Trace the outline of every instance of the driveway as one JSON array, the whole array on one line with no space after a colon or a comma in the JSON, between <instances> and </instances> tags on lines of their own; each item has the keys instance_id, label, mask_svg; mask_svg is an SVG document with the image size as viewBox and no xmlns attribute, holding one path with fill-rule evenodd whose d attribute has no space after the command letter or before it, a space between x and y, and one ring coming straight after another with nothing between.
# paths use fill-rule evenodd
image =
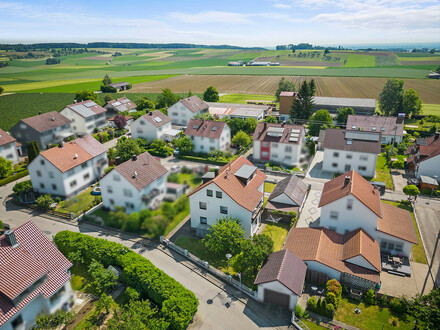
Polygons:
<instances>
[{"instance_id":1,"label":"driveway","mask_svg":"<svg viewBox=\"0 0 440 330\"><path fill-rule=\"evenodd\" d=\"M297 223L296 228L311 227L317 227L319 224L319 220L321 212L320 208L318 207L321 196L322 189L318 190L311 189L307 198L306 199L304 206L299 219Z\"/></svg>"},{"instance_id":2,"label":"driveway","mask_svg":"<svg viewBox=\"0 0 440 330\"><path fill-rule=\"evenodd\" d=\"M315 178L331 180L333 177L333 173L323 171L322 168L324 153L323 151L317 150L309 168L309 169L306 174L306 178Z\"/></svg>"}]
</instances>

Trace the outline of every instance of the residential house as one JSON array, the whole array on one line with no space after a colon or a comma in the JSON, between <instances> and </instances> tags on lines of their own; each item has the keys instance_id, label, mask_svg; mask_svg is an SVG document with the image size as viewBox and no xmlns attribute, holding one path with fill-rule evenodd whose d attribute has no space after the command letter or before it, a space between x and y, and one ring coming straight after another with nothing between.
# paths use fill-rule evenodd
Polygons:
<instances>
[{"instance_id":1,"label":"residential house","mask_svg":"<svg viewBox=\"0 0 440 330\"><path fill-rule=\"evenodd\" d=\"M174 138L176 138L177 134L181 132L180 130L173 129L171 123L171 119L166 115L162 112L158 110L154 110L138 118L131 126L132 137L135 139L142 138L150 142L154 140L159 140L170 141Z\"/></svg>"},{"instance_id":2,"label":"residential house","mask_svg":"<svg viewBox=\"0 0 440 330\"><path fill-rule=\"evenodd\" d=\"M190 96L192 97L183 98L168 108L168 115L171 119L172 124L179 125L187 126L189 122L195 115L208 113L208 107L207 103L202 100L197 96Z\"/></svg>"},{"instance_id":3,"label":"residential house","mask_svg":"<svg viewBox=\"0 0 440 330\"><path fill-rule=\"evenodd\" d=\"M104 207L114 210L116 206L125 207L126 213L138 212L143 209L157 209L165 196L167 188L167 178L168 170L154 157L147 152L137 156L133 156L130 160L118 165L100 180L101 194Z\"/></svg>"},{"instance_id":4,"label":"residential house","mask_svg":"<svg viewBox=\"0 0 440 330\"><path fill-rule=\"evenodd\" d=\"M370 132L334 129L326 129L323 144L324 153L322 170L335 173L343 173L354 169L362 175L371 178L375 176L377 158L381 150L381 132Z\"/></svg>"},{"instance_id":5,"label":"residential house","mask_svg":"<svg viewBox=\"0 0 440 330\"><path fill-rule=\"evenodd\" d=\"M37 141L40 150L46 150L50 144L57 144L73 134L71 126L71 120L56 111L50 112L23 119L11 129L11 133L22 146L23 152L27 155L26 142Z\"/></svg>"},{"instance_id":6,"label":"residential house","mask_svg":"<svg viewBox=\"0 0 440 330\"><path fill-rule=\"evenodd\" d=\"M399 114L399 117L372 116L350 115L348 116L347 125L347 130L357 130L371 132L382 132L381 144L387 144L393 141L399 144L402 142L404 131L404 114Z\"/></svg>"},{"instance_id":7,"label":"residential house","mask_svg":"<svg viewBox=\"0 0 440 330\"><path fill-rule=\"evenodd\" d=\"M125 124L124 128L127 129L132 126L131 125L133 122L133 116L126 116L120 115L120 116L125 118L126 122L126 126ZM116 116L115 117L109 118L108 121L108 126L109 126L116 129L117 127L117 126L114 121Z\"/></svg>"},{"instance_id":8,"label":"residential house","mask_svg":"<svg viewBox=\"0 0 440 330\"><path fill-rule=\"evenodd\" d=\"M416 143L409 149L407 150L406 154L410 154L407 160L409 170L414 172L419 179L421 175L426 176L433 177L437 176L437 181L440 181L440 131L428 138L420 138L416 139Z\"/></svg>"},{"instance_id":9,"label":"residential house","mask_svg":"<svg viewBox=\"0 0 440 330\"><path fill-rule=\"evenodd\" d=\"M269 211L276 211L289 212L293 211L297 213L298 219L304 204L305 200L310 189L310 185L305 183L301 178L295 175L287 177L279 182L277 184L267 200L267 203L265 209Z\"/></svg>"},{"instance_id":10,"label":"residential house","mask_svg":"<svg viewBox=\"0 0 440 330\"><path fill-rule=\"evenodd\" d=\"M410 256L412 244L418 244L417 238L414 228L411 215L409 211L390 205L381 201L379 191L374 187L358 173L352 169L351 171L341 175L325 183L319 204L321 211L321 215L319 221L319 225L342 234L361 228L379 243L381 252L397 255Z\"/></svg>"},{"instance_id":11,"label":"residential house","mask_svg":"<svg viewBox=\"0 0 440 330\"><path fill-rule=\"evenodd\" d=\"M106 116L107 114L107 118L113 117L117 114L121 112L135 112L136 110L136 104L130 100L126 97L122 97L117 99L108 101L104 106L104 107L107 111Z\"/></svg>"},{"instance_id":12,"label":"residential house","mask_svg":"<svg viewBox=\"0 0 440 330\"><path fill-rule=\"evenodd\" d=\"M220 118L226 117L233 118L242 118L240 119L253 118L257 120L257 121L262 120L267 116L271 114L273 107L268 105L244 104L223 103L209 102L205 102L209 107L209 113L214 116L218 116Z\"/></svg>"},{"instance_id":13,"label":"residential house","mask_svg":"<svg viewBox=\"0 0 440 330\"><path fill-rule=\"evenodd\" d=\"M130 89L131 88L131 84L127 82L120 82L116 83L112 83L107 85L114 88L118 91L118 92Z\"/></svg>"},{"instance_id":14,"label":"residential house","mask_svg":"<svg viewBox=\"0 0 440 330\"><path fill-rule=\"evenodd\" d=\"M193 144L193 152L198 153L208 153L215 150L226 151L229 149L231 142L231 132L229 126L224 121L215 121L200 119L191 119L185 131L185 135L191 139Z\"/></svg>"},{"instance_id":15,"label":"residential house","mask_svg":"<svg viewBox=\"0 0 440 330\"><path fill-rule=\"evenodd\" d=\"M28 169L30 177L34 190L44 194L50 194L67 198L71 197L100 179L108 166L107 157L107 149L91 135L88 135L69 142L61 144L59 147L55 147L42 152L29 164Z\"/></svg>"},{"instance_id":16,"label":"residential house","mask_svg":"<svg viewBox=\"0 0 440 330\"><path fill-rule=\"evenodd\" d=\"M95 128L101 129L107 126L106 113L106 109L102 108L101 106L90 100L87 100L69 105L64 108L60 113L67 118L71 120L72 124L72 129L74 133L87 134L92 134Z\"/></svg>"},{"instance_id":17,"label":"residential house","mask_svg":"<svg viewBox=\"0 0 440 330\"><path fill-rule=\"evenodd\" d=\"M286 240L284 247L307 264L307 273L311 278L322 273L327 275L329 279L335 279L346 285L367 290L380 284L381 259L380 254L379 245L366 231L361 228L342 234L336 232L322 227L316 228L307 227L303 228L295 228L291 229ZM289 276L296 276L294 273Z\"/></svg>"},{"instance_id":18,"label":"residential house","mask_svg":"<svg viewBox=\"0 0 440 330\"><path fill-rule=\"evenodd\" d=\"M230 217L237 218L245 232L245 237L250 237L256 234L261 222L261 215L264 198L263 192L266 175L254 166L243 156L240 157L219 169L217 169L213 178L204 180L204 182L188 195L190 199L191 223L191 227L196 230L197 235L202 236L206 235L211 225L216 223L219 218Z\"/></svg>"},{"instance_id":19,"label":"residential house","mask_svg":"<svg viewBox=\"0 0 440 330\"><path fill-rule=\"evenodd\" d=\"M305 134L303 126L280 123L282 124L268 123L258 123L258 124L253 135L253 159L263 162L273 161L272 162L288 166L297 166L300 161L301 151L305 142Z\"/></svg>"},{"instance_id":20,"label":"residential house","mask_svg":"<svg viewBox=\"0 0 440 330\"><path fill-rule=\"evenodd\" d=\"M68 260L31 220L14 229L6 231L4 235L0 236L0 328L3 330L30 329L35 323L36 318L41 314L52 314L61 309L68 311L74 303L74 299L70 282L71 277L69 270L72 265Z\"/></svg>"},{"instance_id":21,"label":"residential house","mask_svg":"<svg viewBox=\"0 0 440 330\"><path fill-rule=\"evenodd\" d=\"M10 161L14 164L19 162L19 156L21 152L21 144L17 142L15 138L14 138L6 132L1 129L0 130L0 157Z\"/></svg>"},{"instance_id":22,"label":"residential house","mask_svg":"<svg viewBox=\"0 0 440 330\"><path fill-rule=\"evenodd\" d=\"M270 254L265 264L261 267L255 280L254 284L258 286L258 301L269 303L289 308L291 310L295 310L298 298L302 293L306 274L307 266L301 259L288 250L282 250Z\"/></svg>"}]
</instances>

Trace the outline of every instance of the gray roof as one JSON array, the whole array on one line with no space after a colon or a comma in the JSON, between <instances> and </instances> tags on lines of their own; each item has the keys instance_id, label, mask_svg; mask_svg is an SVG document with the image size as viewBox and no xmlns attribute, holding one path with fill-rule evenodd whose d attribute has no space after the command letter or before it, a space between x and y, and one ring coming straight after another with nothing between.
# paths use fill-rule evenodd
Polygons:
<instances>
[{"instance_id":1,"label":"gray roof","mask_svg":"<svg viewBox=\"0 0 440 330\"><path fill-rule=\"evenodd\" d=\"M260 117L265 114L265 109L244 108L237 108L228 116L233 117L233 116L242 117L249 117L256 118L256 119Z\"/></svg>"},{"instance_id":2,"label":"gray roof","mask_svg":"<svg viewBox=\"0 0 440 330\"><path fill-rule=\"evenodd\" d=\"M269 110L272 106L264 105L249 104L231 103L209 102L206 102L206 103L209 107L220 108L231 108L236 109L241 108L265 110Z\"/></svg>"},{"instance_id":3,"label":"gray roof","mask_svg":"<svg viewBox=\"0 0 440 330\"><path fill-rule=\"evenodd\" d=\"M109 101L104 105L104 108L110 108L112 107L119 111L127 111L132 110L136 108L136 104L127 98L125 97L123 97L118 99Z\"/></svg>"},{"instance_id":4,"label":"gray roof","mask_svg":"<svg viewBox=\"0 0 440 330\"><path fill-rule=\"evenodd\" d=\"M159 110L155 110L147 113L140 118L142 118L146 120L152 124L156 127L159 127L170 122L172 120L162 112Z\"/></svg>"},{"instance_id":5,"label":"gray roof","mask_svg":"<svg viewBox=\"0 0 440 330\"><path fill-rule=\"evenodd\" d=\"M427 176L420 175L422 176L420 176L420 180L423 184L424 183L432 185L436 185L437 187L438 183L437 180L431 177Z\"/></svg>"},{"instance_id":6,"label":"gray roof","mask_svg":"<svg viewBox=\"0 0 440 330\"><path fill-rule=\"evenodd\" d=\"M298 176L293 175L284 179L278 183L272 192L268 199L270 201L280 195L284 193L298 206L301 206L302 202L303 202L308 190L308 185L301 180Z\"/></svg>"},{"instance_id":7,"label":"gray roof","mask_svg":"<svg viewBox=\"0 0 440 330\"><path fill-rule=\"evenodd\" d=\"M209 109L207 103L202 100L197 96L195 96L197 95L182 99L178 102L180 102L187 108L194 113L197 113L201 111Z\"/></svg>"},{"instance_id":8,"label":"gray roof","mask_svg":"<svg viewBox=\"0 0 440 330\"><path fill-rule=\"evenodd\" d=\"M349 98L327 97L322 97L314 96L313 100L316 106L322 105L342 107L367 107L376 108L376 99L354 98Z\"/></svg>"},{"instance_id":9,"label":"gray roof","mask_svg":"<svg viewBox=\"0 0 440 330\"><path fill-rule=\"evenodd\" d=\"M120 83L115 83L107 84L110 86L115 88L125 86L127 86L131 84L127 82L118 82Z\"/></svg>"},{"instance_id":10,"label":"gray roof","mask_svg":"<svg viewBox=\"0 0 440 330\"><path fill-rule=\"evenodd\" d=\"M305 263L298 257L288 250L282 250L270 254L267 261L259 271L254 284L260 284L274 281L278 281L285 286L295 294L300 296L302 293L307 267Z\"/></svg>"},{"instance_id":11,"label":"gray roof","mask_svg":"<svg viewBox=\"0 0 440 330\"><path fill-rule=\"evenodd\" d=\"M90 100L80 102L76 103L66 106L66 108L68 108L85 118L94 116L95 115L106 112L107 110L101 107L101 106Z\"/></svg>"},{"instance_id":12,"label":"gray roof","mask_svg":"<svg viewBox=\"0 0 440 330\"><path fill-rule=\"evenodd\" d=\"M381 147L381 133L376 133L357 131L349 131L338 129L326 129L323 144L323 148L326 149L343 150L348 151L361 152L379 154ZM346 137L346 131L349 134Z\"/></svg>"},{"instance_id":13,"label":"gray roof","mask_svg":"<svg viewBox=\"0 0 440 330\"><path fill-rule=\"evenodd\" d=\"M394 135L395 131L395 127L397 127L396 134L398 136L403 136L403 120L401 123L397 123L397 117L373 116L349 115L347 122L347 129L353 129L367 131L373 131L382 132L383 135Z\"/></svg>"},{"instance_id":14,"label":"gray roof","mask_svg":"<svg viewBox=\"0 0 440 330\"><path fill-rule=\"evenodd\" d=\"M246 164L245 164L241 166L239 170L235 172L235 176L246 179L249 179L252 175L257 169L257 167Z\"/></svg>"},{"instance_id":15,"label":"gray roof","mask_svg":"<svg viewBox=\"0 0 440 330\"><path fill-rule=\"evenodd\" d=\"M61 114L56 111L51 111L53 112L44 113L40 115L35 116L23 119L22 121L39 132L43 132L63 125L71 123L71 120L65 117Z\"/></svg>"}]
</instances>

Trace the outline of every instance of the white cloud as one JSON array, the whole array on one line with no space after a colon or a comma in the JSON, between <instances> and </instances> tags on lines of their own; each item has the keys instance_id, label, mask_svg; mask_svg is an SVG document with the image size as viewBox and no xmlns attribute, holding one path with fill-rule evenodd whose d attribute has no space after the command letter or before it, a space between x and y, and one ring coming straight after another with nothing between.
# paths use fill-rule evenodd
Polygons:
<instances>
[{"instance_id":1,"label":"white cloud","mask_svg":"<svg viewBox=\"0 0 440 330\"><path fill-rule=\"evenodd\" d=\"M277 3L273 4L273 7L281 9L288 9L292 7L292 5L290 4Z\"/></svg>"},{"instance_id":2,"label":"white cloud","mask_svg":"<svg viewBox=\"0 0 440 330\"><path fill-rule=\"evenodd\" d=\"M206 23L217 23L238 24L251 23L246 14L230 12L214 11L202 11L198 13L171 12L168 16L170 19L185 23L193 23L197 24Z\"/></svg>"}]
</instances>

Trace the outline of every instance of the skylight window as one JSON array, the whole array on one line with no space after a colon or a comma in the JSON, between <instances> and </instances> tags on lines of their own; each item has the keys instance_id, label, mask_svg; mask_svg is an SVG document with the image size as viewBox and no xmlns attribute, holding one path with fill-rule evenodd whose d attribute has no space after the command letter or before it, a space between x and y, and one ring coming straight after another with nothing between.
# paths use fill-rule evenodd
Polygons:
<instances>
[{"instance_id":1,"label":"skylight window","mask_svg":"<svg viewBox=\"0 0 440 330\"><path fill-rule=\"evenodd\" d=\"M374 131L376 131L376 126L373 126L371 129Z\"/></svg>"},{"instance_id":2,"label":"skylight window","mask_svg":"<svg viewBox=\"0 0 440 330\"><path fill-rule=\"evenodd\" d=\"M352 129L356 129L358 127L356 125L352 125Z\"/></svg>"},{"instance_id":3,"label":"skylight window","mask_svg":"<svg viewBox=\"0 0 440 330\"><path fill-rule=\"evenodd\" d=\"M348 145L352 145L352 139L351 141L350 139L346 141L347 146Z\"/></svg>"},{"instance_id":4,"label":"skylight window","mask_svg":"<svg viewBox=\"0 0 440 330\"><path fill-rule=\"evenodd\" d=\"M216 131L217 130L217 126L213 126L212 129L212 131Z\"/></svg>"}]
</instances>

